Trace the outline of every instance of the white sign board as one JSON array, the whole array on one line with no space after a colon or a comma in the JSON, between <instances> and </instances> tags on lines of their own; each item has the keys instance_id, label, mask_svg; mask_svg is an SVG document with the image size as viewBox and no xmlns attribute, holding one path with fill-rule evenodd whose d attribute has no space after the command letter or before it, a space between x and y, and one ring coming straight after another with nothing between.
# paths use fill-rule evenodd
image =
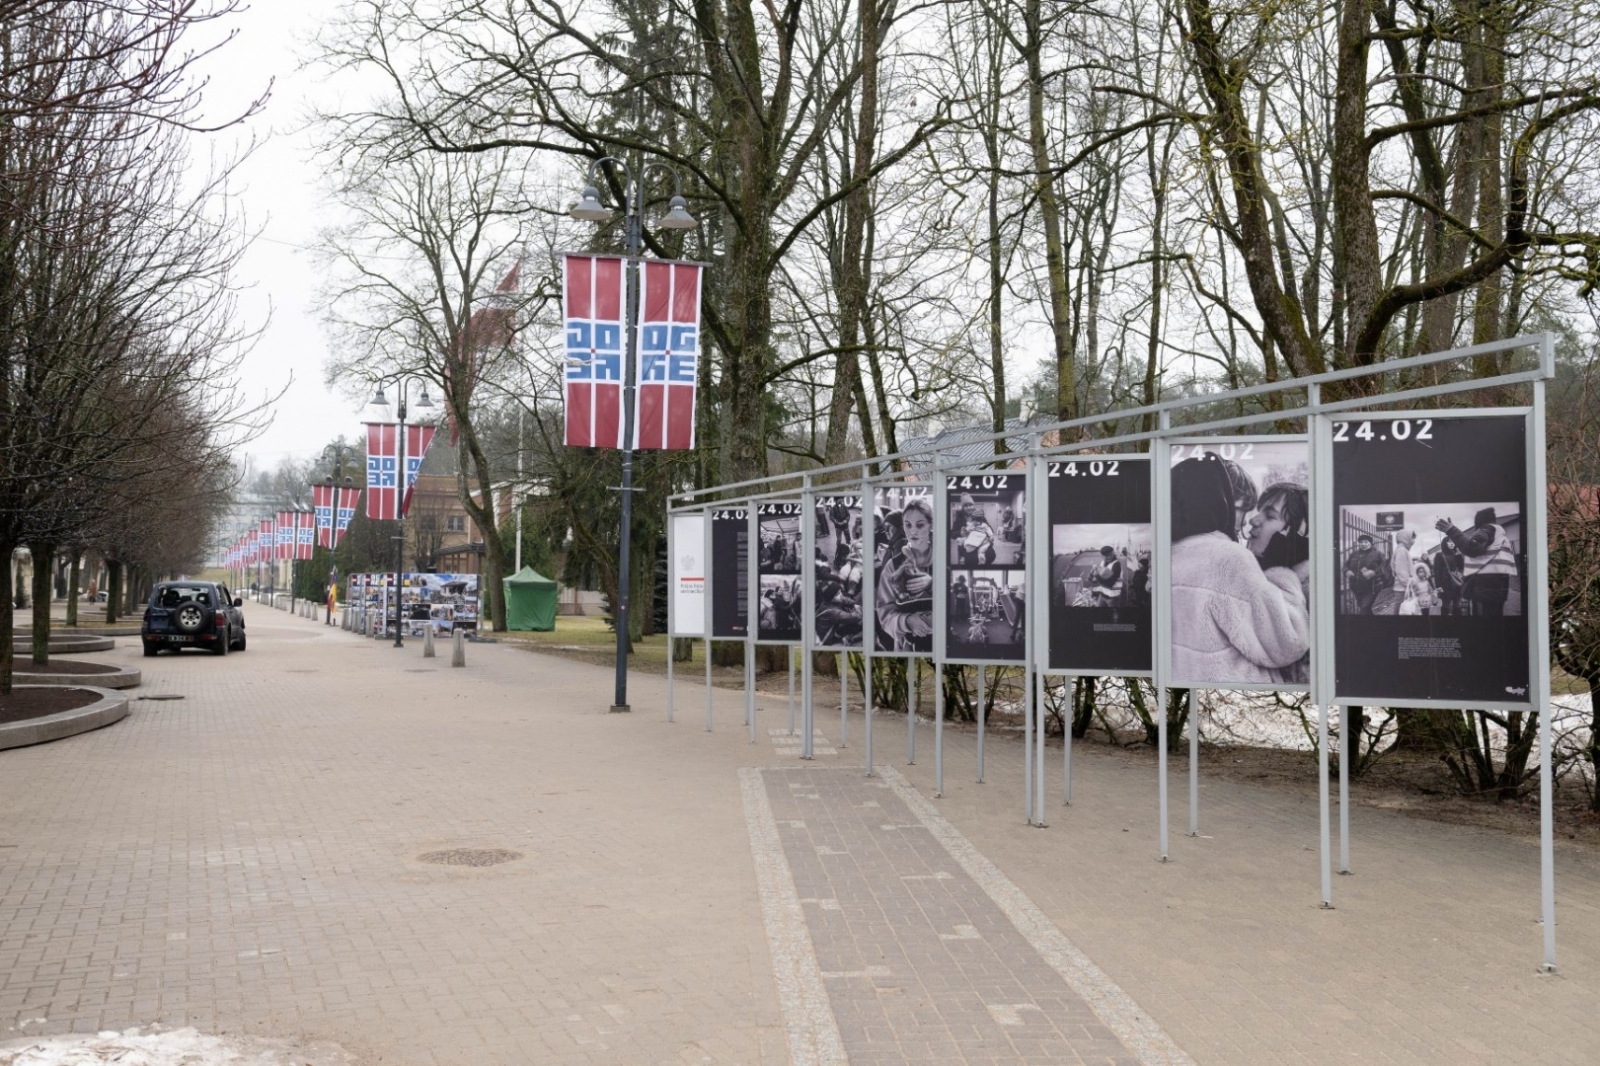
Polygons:
<instances>
[{"instance_id":1,"label":"white sign board","mask_svg":"<svg viewBox=\"0 0 1600 1066\"><path fill-rule=\"evenodd\" d=\"M672 605L671 634L682 637L702 637L706 636L707 600L707 581L705 516L697 514L672 516L669 543Z\"/></svg>"}]
</instances>

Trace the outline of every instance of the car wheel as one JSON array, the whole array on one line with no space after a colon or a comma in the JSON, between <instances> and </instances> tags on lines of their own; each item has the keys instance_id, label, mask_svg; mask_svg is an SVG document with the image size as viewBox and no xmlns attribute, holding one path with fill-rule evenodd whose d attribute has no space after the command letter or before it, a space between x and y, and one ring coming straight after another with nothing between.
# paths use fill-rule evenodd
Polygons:
<instances>
[{"instance_id":1,"label":"car wheel","mask_svg":"<svg viewBox=\"0 0 1600 1066\"><path fill-rule=\"evenodd\" d=\"M221 633L213 648L213 654L219 656L225 656L229 653L231 640L231 636L230 627L225 627Z\"/></svg>"},{"instance_id":2,"label":"car wheel","mask_svg":"<svg viewBox=\"0 0 1600 1066\"><path fill-rule=\"evenodd\" d=\"M195 634L205 625L207 611L198 604L191 601L183 604L174 611L173 620L179 630L186 634Z\"/></svg>"},{"instance_id":3,"label":"car wheel","mask_svg":"<svg viewBox=\"0 0 1600 1066\"><path fill-rule=\"evenodd\" d=\"M159 649L155 644L146 643L143 647L143 651L144 657L154 657L159 653Z\"/></svg>"},{"instance_id":4,"label":"car wheel","mask_svg":"<svg viewBox=\"0 0 1600 1066\"><path fill-rule=\"evenodd\" d=\"M242 652L246 650L247 644L247 634L241 629L238 640L234 650Z\"/></svg>"}]
</instances>

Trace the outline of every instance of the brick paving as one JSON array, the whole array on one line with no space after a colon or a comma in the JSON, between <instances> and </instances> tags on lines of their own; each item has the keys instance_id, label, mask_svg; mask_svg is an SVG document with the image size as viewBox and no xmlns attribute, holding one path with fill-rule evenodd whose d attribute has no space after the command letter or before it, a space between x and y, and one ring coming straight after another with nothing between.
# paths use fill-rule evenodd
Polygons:
<instances>
[{"instance_id":1,"label":"brick paving","mask_svg":"<svg viewBox=\"0 0 1600 1066\"><path fill-rule=\"evenodd\" d=\"M0 756L0 1038L158 1024L343 1045L362 1063L802 1063L1158 1061L1157 1052L1205 1064L1506 1062L1591 1063L1600 1032L1600 866L1591 852L1557 853L1562 976L1538 977L1537 849L1527 840L1364 809L1355 814L1355 876L1335 881L1335 912L1316 909L1316 805L1304 796L1203 777L1201 840L1174 833L1172 864L1154 862L1155 782L1146 764L1089 747L1074 765L1074 807L1052 807L1046 831L1020 824L1020 745L990 736L986 785L972 782L972 735L946 731L945 798L931 801L932 728L919 725L919 764L873 782L860 776L860 714L850 724L852 746L799 764L781 696L763 701L752 746L737 691L718 691L715 733L702 732L696 684L680 680L678 724L665 722L663 680L635 677L632 716L608 715L611 671L502 646L469 646L468 669L252 605L249 653L140 660L136 645L95 657L146 669L142 694L180 692L181 702L137 702L128 720L98 732ZM483 869L419 863L429 850L511 848L523 858ZM881 764L903 763L904 718L880 714L875 753ZM771 838L750 815L753 791L769 806ZM836 709L821 701L816 725L835 740ZM1174 781L1174 827L1186 824L1185 790Z\"/></svg>"}]
</instances>

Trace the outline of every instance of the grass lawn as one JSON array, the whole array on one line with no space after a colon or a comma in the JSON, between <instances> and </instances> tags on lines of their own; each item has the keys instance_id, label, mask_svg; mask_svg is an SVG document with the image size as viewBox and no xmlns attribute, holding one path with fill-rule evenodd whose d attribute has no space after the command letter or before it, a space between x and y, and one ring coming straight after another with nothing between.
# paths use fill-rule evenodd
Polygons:
<instances>
[{"instance_id":1,"label":"grass lawn","mask_svg":"<svg viewBox=\"0 0 1600 1066\"><path fill-rule=\"evenodd\" d=\"M563 652L594 661L614 662L616 637L604 618L591 616L557 616L555 630L547 632L526 632L522 631L495 633L494 637L502 642L522 644L532 648ZM665 673L669 639L662 635L653 635L635 642L630 665ZM680 661L675 667L679 670L688 670L698 665L703 669L705 643L697 640L692 642L692 657L688 662Z\"/></svg>"}]
</instances>

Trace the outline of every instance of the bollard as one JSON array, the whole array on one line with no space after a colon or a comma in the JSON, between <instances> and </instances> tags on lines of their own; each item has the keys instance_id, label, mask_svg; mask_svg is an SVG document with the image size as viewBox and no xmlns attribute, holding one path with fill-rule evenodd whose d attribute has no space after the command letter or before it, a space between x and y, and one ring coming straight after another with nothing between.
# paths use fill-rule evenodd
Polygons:
<instances>
[{"instance_id":1,"label":"bollard","mask_svg":"<svg viewBox=\"0 0 1600 1066\"><path fill-rule=\"evenodd\" d=\"M458 629L453 632L452 667L462 667L466 666L465 653L465 630Z\"/></svg>"},{"instance_id":2,"label":"bollard","mask_svg":"<svg viewBox=\"0 0 1600 1066\"><path fill-rule=\"evenodd\" d=\"M436 657L433 628L431 624L424 629L423 652L423 658L432 658Z\"/></svg>"}]
</instances>

